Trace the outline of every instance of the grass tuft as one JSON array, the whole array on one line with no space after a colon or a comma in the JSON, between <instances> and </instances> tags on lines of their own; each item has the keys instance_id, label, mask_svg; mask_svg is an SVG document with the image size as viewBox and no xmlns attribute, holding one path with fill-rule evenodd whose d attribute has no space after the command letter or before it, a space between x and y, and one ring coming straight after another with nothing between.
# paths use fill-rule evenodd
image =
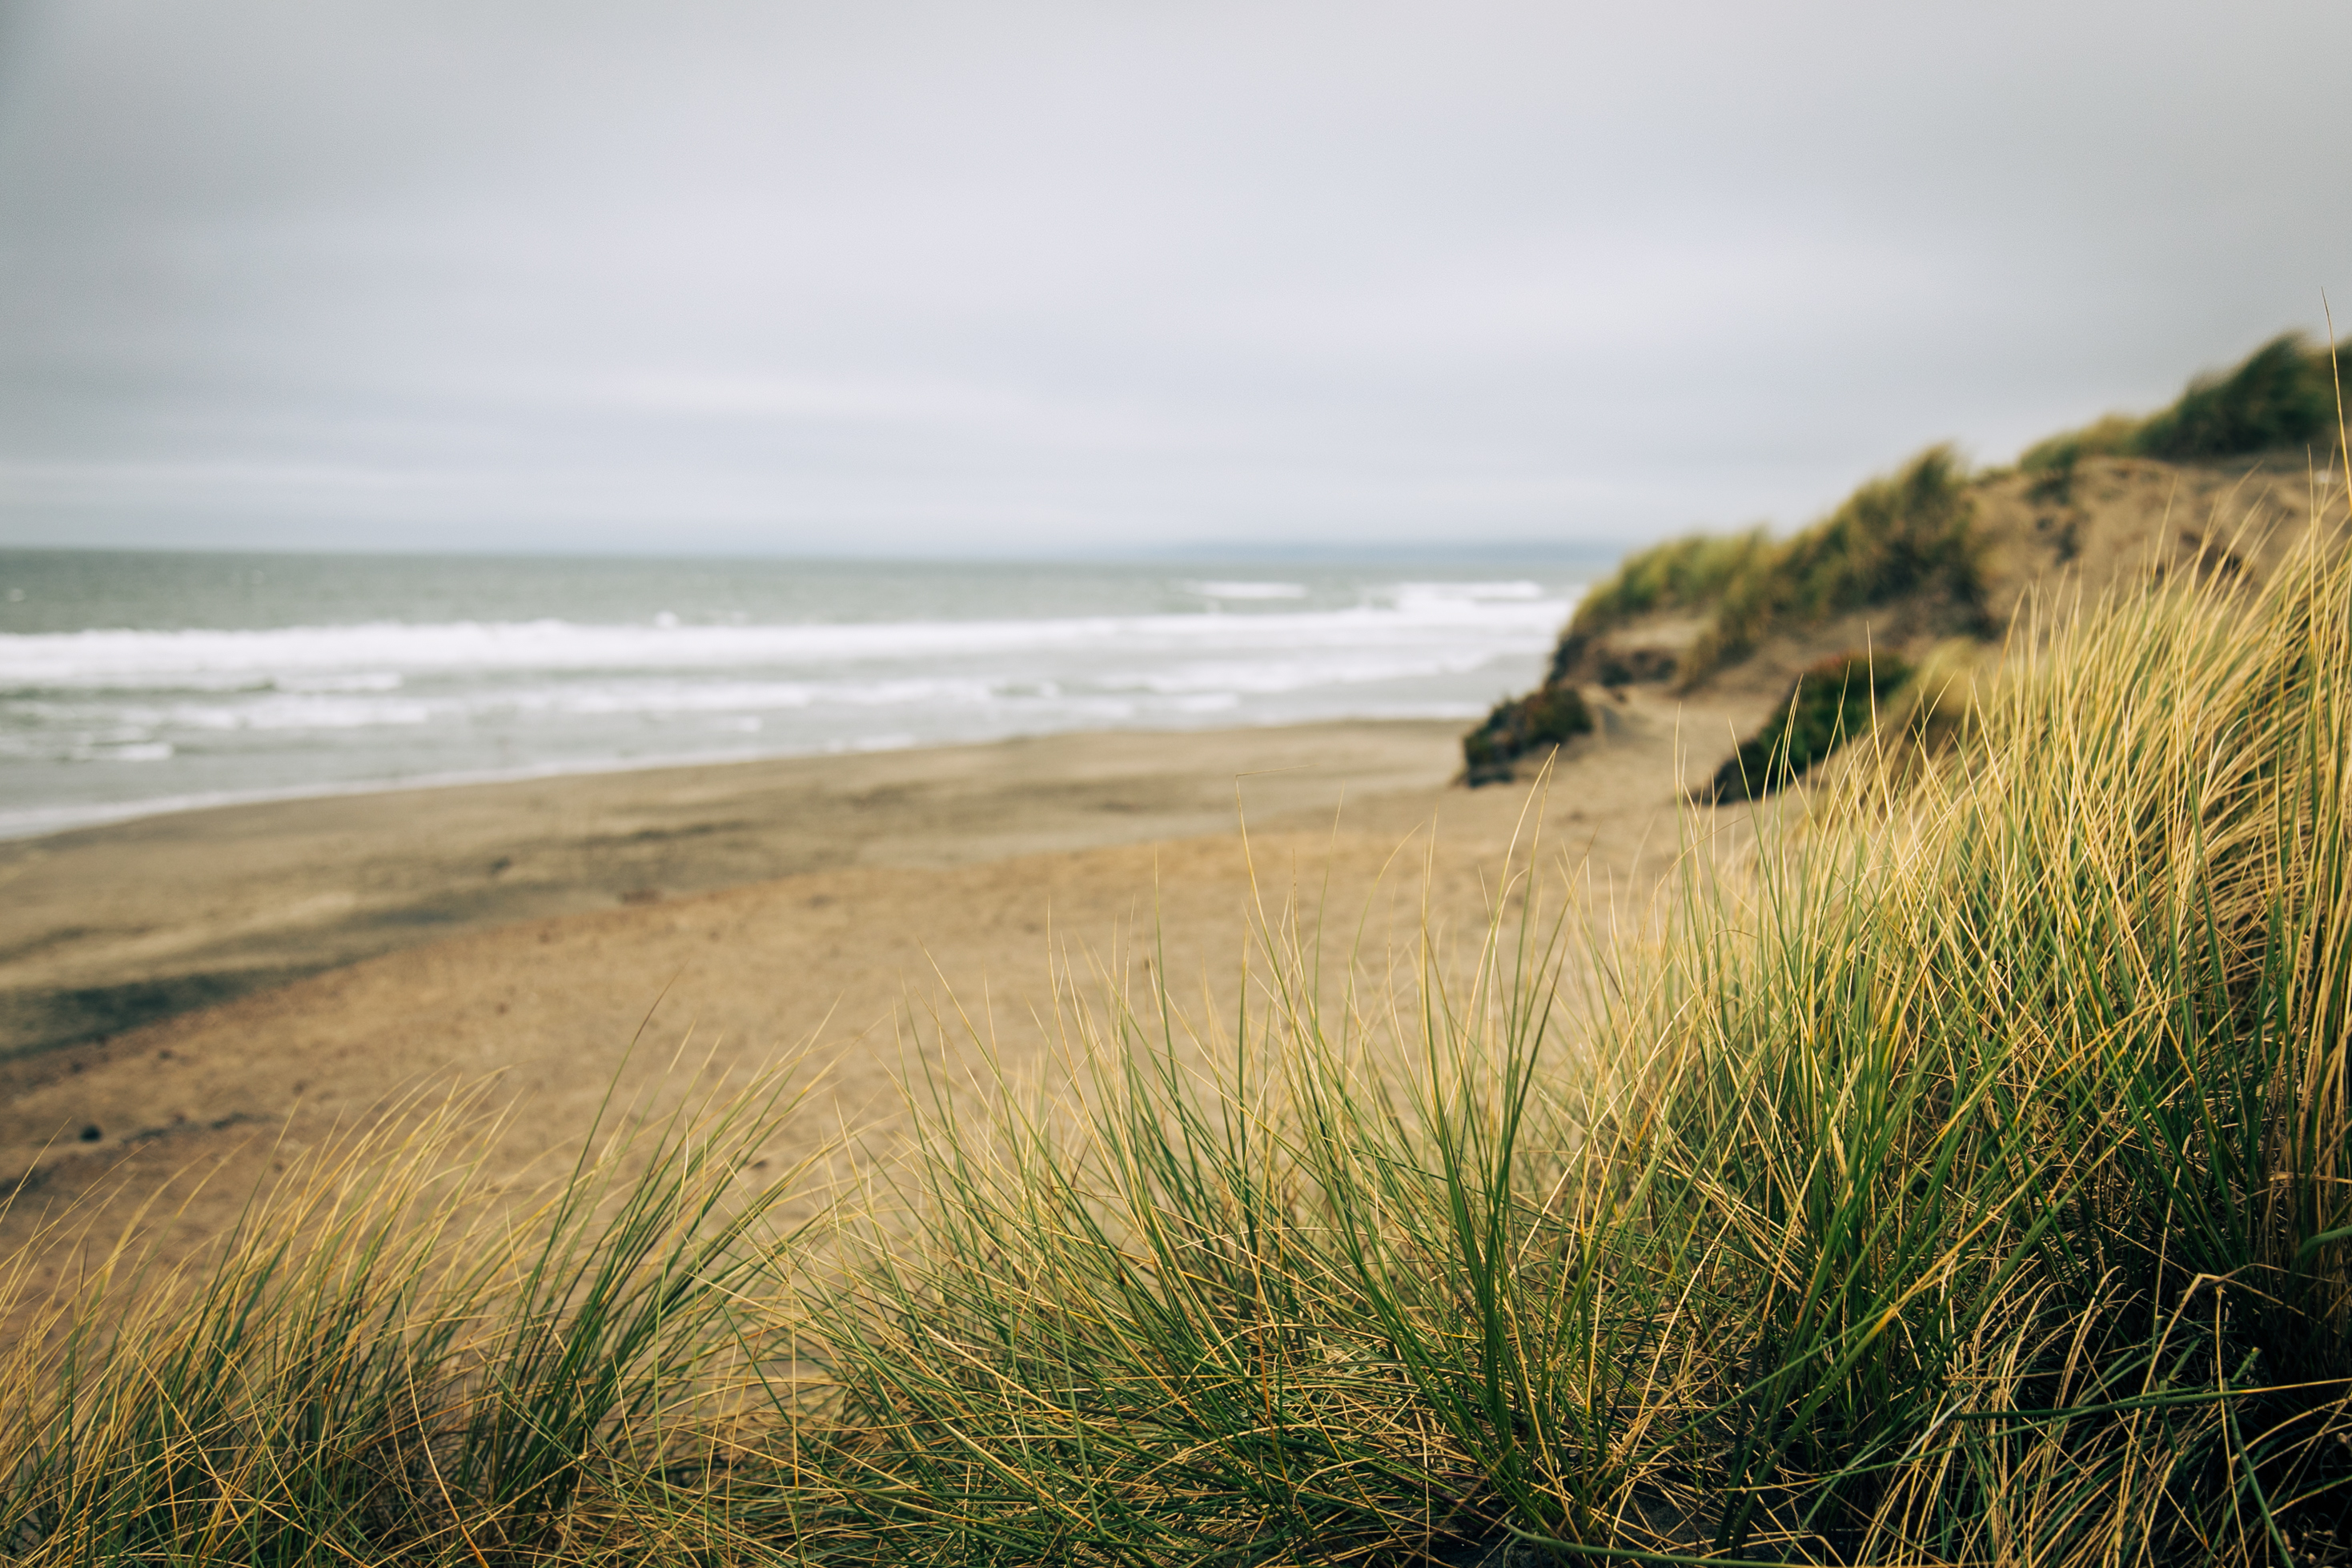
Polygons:
<instances>
[{"instance_id":1,"label":"grass tuft","mask_svg":"<svg viewBox=\"0 0 2352 1568\"><path fill-rule=\"evenodd\" d=\"M2267 341L2228 372L2194 379L2172 405L2144 419L2111 413L2093 424L2044 440L2028 450L2020 460L2021 470L2037 476L2037 499L2066 501L2074 469L2084 455L2145 456L2179 462L2220 458L2302 447L2315 442L2332 447L2338 434L2336 371L2339 360L2352 360L2352 342L2313 350L2301 333L2287 333Z\"/></svg>"},{"instance_id":2,"label":"grass tuft","mask_svg":"<svg viewBox=\"0 0 2352 1568\"><path fill-rule=\"evenodd\" d=\"M1698 535L1665 543L1627 557L1611 580L1588 592L1578 603L1573 623L1575 630L1596 632L1653 612L1698 609L1712 605L1736 584L1753 575L1769 561L1772 550L1768 532L1760 528L1738 535Z\"/></svg>"},{"instance_id":3,"label":"grass tuft","mask_svg":"<svg viewBox=\"0 0 2352 1568\"><path fill-rule=\"evenodd\" d=\"M1549 685L1592 678L1615 685L1606 633L1638 616L1685 610L1702 622L1695 640L1671 670L1623 672L1631 677L1669 674L1685 689L1750 653L1772 633L1913 594L1934 593L1948 601L1964 625L1984 631L1983 591L1969 525L1971 507L1967 475L1952 449L1938 445L1921 454L1895 473L1863 485L1830 516L1785 541L1775 543L1762 532L1676 541L1629 558L1615 578L1581 600L1555 654Z\"/></svg>"},{"instance_id":4,"label":"grass tuft","mask_svg":"<svg viewBox=\"0 0 2352 1568\"><path fill-rule=\"evenodd\" d=\"M790 1239L755 1235L785 1186L747 1191L741 1179L789 1103L777 1079L730 1092L660 1121L631 1120L585 1149L578 1164L537 1207L483 1188L477 1162L498 1131L464 1096L438 1107L396 1105L376 1132L313 1155L260 1195L208 1263L179 1275L152 1271L126 1241L114 1249L79 1293L54 1302L0 1371L0 1547L20 1563L505 1563L641 1557L649 1523L674 1530L685 1517L648 1500L677 1495L673 1479L722 1464L727 1420L767 1352L733 1314L736 1293Z\"/></svg>"}]
</instances>

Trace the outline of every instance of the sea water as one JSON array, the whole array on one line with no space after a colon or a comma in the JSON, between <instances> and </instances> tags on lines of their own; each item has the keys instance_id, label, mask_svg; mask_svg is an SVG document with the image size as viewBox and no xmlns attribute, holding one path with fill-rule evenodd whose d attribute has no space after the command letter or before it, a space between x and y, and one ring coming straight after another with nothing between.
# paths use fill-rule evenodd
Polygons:
<instances>
[{"instance_id":1,"label":"sea water","mask_svg":"<svg viewBox=\"0 0 2352 1568\"><path fill-rule=\"evenodd\" d=\"M1070 730L1276 725L1345 717L1471 718L1534 682L1590 569L1570 563L1058 564L591 559L0 551L0 836L16 836L191 805L457 780L972 741Z\"/></svg>"}]
</instances>

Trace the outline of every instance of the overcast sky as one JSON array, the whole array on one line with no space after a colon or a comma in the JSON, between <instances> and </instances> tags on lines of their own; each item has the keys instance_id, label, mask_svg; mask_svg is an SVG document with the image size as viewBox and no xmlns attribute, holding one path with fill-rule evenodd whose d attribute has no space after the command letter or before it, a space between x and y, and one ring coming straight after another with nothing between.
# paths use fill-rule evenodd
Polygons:
<instances>
[{"instance_id":1,"label":"overcast sky","mask_svg":"<svg viewBox=\"0 0 2352 1568\"><path fill-rule=\"evenodd\" d=\"M1955 438L1980 462L2113 407L2147 408L2285 327L2320 328L2324 289L2352 322L2352 175L2346 132L2352 5L2315 4L1330 4L700 3L457 0L0 0L0 544L895 554L1099 553L1206 545L1608 544L1767 518L1791 527L1931 440Z\"/></svg>"}]
</instances>

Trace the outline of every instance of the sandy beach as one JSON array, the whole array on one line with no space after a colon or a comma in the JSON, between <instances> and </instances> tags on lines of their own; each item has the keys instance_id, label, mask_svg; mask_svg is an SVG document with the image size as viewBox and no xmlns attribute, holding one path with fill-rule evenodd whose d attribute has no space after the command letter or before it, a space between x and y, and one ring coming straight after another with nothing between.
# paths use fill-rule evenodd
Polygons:
<instances>
[{"instance_id":1,"label":"sandy beach","mask_svg":"<svg viewBox=\"0 0 2352 1568\"><path fill-rule=\"evenodd\" d=\"M173 1251L215 1232L287 1149L362 1122L391 1098L425 1085L478 1084L516 1113L498 1158L520 1166L578 1141L610 1088L634 1092L684 1055L736 1073L797 1051L823 1074L810 1135L856 1126L887 1136L907 1050L938 1051L936 1018L964 1019L1015 1070L1049 1054L1057 959L1076 970L1156 960L1181 997L1230 991L1255 916L1297 900L1375 944L1410 943L1426 912L1441 932L1475 936L1515 839L1540 833L1554 875L1573 862L1608 889L1646 890L1676 852L1681 750L1696 778L1761 709L1754 696L1685 706L1635 695L1562 754L1548 789L1458 788L1458 725L1392 721L1182 734L1079 734L974 747L645 771L305 800L176 814L0 846L0 981L9 1011L0 1158L19 1186L0 1245L20 1245L44 1217L107 1193L105 1230L167 1184Z\"/></svg>"}]
</instances>

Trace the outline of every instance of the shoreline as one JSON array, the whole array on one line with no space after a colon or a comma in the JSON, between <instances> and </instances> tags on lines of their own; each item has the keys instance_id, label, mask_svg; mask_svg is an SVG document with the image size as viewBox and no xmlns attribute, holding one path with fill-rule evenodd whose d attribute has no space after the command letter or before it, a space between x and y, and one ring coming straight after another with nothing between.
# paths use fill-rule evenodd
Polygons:
<instances>
[{"instance_id":1,"label":"shoreline","mask_svg":"<svg viewBox=\"0 0 2352 1568\"><path fill-rule=\"evenodd\" d=\"M535 782L572 778L813 760L910 751L949 750L1081 735L1187 735L1256 729L1290 729L1328 725L1442 724L1466 727L1475 723L1481 713L1465 710L1460 715L1358 716L1255 724L1170 727L1038 730L978 739L929 742L895 736L798 750L685 753L649 758L462 771L392 779L307 785L163 797L92 808L35 806L0 811L0 846L184 813L320 800ZM58 819L37 826L24 824L46 814Z\"/></svg>"},{"instance_id":2,"label":"shoreline","mask_svg":"<svg viewBox=\"0 0 2352 1568\"><path fill-rule=\"evenodd\" d=\"M1347 774L1338 784L1433 784L1432 748L1449 745L1458 721L1407 718L1195 730L1073 731L950 746L872 748L526 773L271 795L155 810L1 841L0 1061L78 1043L407 946L510 923L762 881L841 863L843 842L889 862L946 864L1042 848L1076 848L1231 829L1235 803L1135 789L1171 747L1314 773ZM844 810L841 795L926 789L964 832L943 841L944 823L876 816L872 799ZM1015 795L1045 784L1059 796L1052 807L979 814L943 799L958 789ZM1297 790L1270 789L1274 810L1296 810ZM1063 774L1097 775L1096 790L1068 789ZM270 842L299 839L299 862Z\"/></svg>"}]
</instances>

